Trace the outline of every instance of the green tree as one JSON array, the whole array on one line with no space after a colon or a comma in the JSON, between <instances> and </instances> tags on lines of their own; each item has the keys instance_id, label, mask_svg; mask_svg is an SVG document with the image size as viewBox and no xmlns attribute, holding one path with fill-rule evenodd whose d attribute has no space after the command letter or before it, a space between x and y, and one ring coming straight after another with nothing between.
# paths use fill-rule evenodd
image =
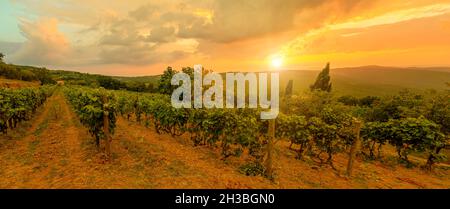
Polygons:
<instances>
[{"instance_id":1,"label":"green tree","mask_svg":"<svg viewBox=\"0 0 450 209\"><path fill-rule=\"evenodd\" d=\"M0 52L0 63L1 63L5 62L3 60L5 56L4 54Z\"/></svg>"},{"instance_id":2,"label":"green tree","mask_svg":"<svg viewBox=\"0 0 450 209\"><path fill-rule=\"evenodd\" d=\"M440 125L441 129L442 132L448 135L450 134L450 103L449 96L448 92L443 92L435 95L426 102L427 108L426 106L426 111L425 115L427 118Z\"/></svg>"},{"instance_id":3,"label":"green tree","mask_svg":"<svg viewBox=\"0 0 450 209\"><path fill-rule=\"evenodd\" d=\"M188 67L183 67L182 70L182 72L188 74L190 77L192 82L194 79L194 68Z\"/></svg>"},{"instance_id":4,"label":"green tree","mask_svg":"<svg viewBox=\"0 0 450 209\"><path fill-rule=\"evenodd\" d=\"M314 84L310 86L311 91L318 90L320 90L330 92L332 88L332 85L330 80L331 78L329 73L330 69L330 65L328 62L326 66L318 76Z\"/></svg>"},{"instance_id":5,"label":"green tree","mask_svg":"<svg viewBox=\"0 0 450 209\"><path fill-rule=\"evenodd\" d=\"M359 105L362 106L366 106L370 107L381 100L379 97L373 96L365 96L367 97L360 98L359 101Z\"/></svg>"},{"instance_id":6,"label":"green tree","mask_svg":"<svg viewBox=\"0 0 450 209\"><path fill-rule=\"evenodd\" d=\"M353 96L349 95L345 95L340 97L337 99L337 101L349 106L355 106L359 105L359 99Z\"/></svg>"},{"instance_id":7,"label":"green tree","mask_svg":"<svg viewBox=\"0 0 450 209\"><path fill-rule=\"evenodd\" d=\"M298 151L298 158L301 159L307 148L307 144L309 141L309 132L307 127L308 123L307 119L303 116L296 115L292 114L291 115L287 115L280 113L276 120L276 137L280 138L284 137L289 139L291 143L289 147L291 150L294 143L300 145L300 149Z\"/></svg>"},{"instance_id":8,"label":"green tree","mask_svg":"<svg viewBox=\"0 0 450 209\"><path fill-rule=\"evenodd\" d=\"M108 89L118 90L126 87L124 83L123 83L118 80L108 76L98 76L97 79L97 81L101 87Z\"/></svg>"},{"instance_id":9,"label":"green tree","mask_svg":"<svg viewBox=\"0 0 450 209\"><path fill-rule=\"evenodd\" d=\"M178 72L177 71L172 69L173 68L169 66L160 77L158 87L158 91L163 94L171 94L173 91L175 87L171 85L171 80L173 76L174 75Z\"/></svg>"},{"instance_id":10,"label":"green tree","mask_svg":"<svg viewBox=\"0 0 450 209\"><path fill-rule=\"evenodd\" d=\"M285 94L285 98L288 98L292 96L293 92L293 80L289 80L289 81L286 87Z\"/></svg>"}]
</instances>

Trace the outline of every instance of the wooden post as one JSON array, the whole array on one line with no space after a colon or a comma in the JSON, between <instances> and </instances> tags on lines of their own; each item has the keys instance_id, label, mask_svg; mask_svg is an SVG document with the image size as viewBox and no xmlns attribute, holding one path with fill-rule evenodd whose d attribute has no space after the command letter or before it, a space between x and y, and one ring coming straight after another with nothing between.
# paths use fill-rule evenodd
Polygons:
<instances>
[{"instance_id":1,"label":"wooden post","mask_svg":"<svg viewBox=\"0 0 450 209\"><path fill-rule=\"evenodd\" d=\"M360 143L360 137L361 121L357 120L359 119L354 118L354 124L355 140L352 145L350 152L349 157L347 168L347 175L350 176L352 175L352 172L354 161L356 157L356 155L359 149Z\"/></svg>"},{"instance_id":2,"label":"wooden post","mask_svg":"<svg viewBox=\"0 0 450 209\"><path fill-rule=\"evenodd\" d=\"M269 177L267 178L272 178L273 176L273 155L273 142L275 135L275 120L273 119L271 120L269 120L268 129L268 137L267 152L267 156L265 164L265 176Z\"/></svg>"},{"instance_id":3,"label":"wooden post","mask_svg":"<svg viewBox=\"0 0 450 209\"><path fill-rule=\"evenodd\" d=\"M109 129L109 111L108 100L106 95L103 95L103 109L104 107L103 114L103 128L104 132L105 148L106 155L109 161L111 158L111 147L110 143L111 139Z\"/></svg>"}]
</instances>

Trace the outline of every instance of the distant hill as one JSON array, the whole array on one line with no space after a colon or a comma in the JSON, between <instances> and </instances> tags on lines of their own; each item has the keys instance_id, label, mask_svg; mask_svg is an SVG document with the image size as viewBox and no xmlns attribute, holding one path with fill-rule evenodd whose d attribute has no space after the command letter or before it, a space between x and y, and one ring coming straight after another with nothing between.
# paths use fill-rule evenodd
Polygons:
<instances>
[{"instance_id":1,"label":"distant hill","mask_svg":"<svg viewBox=\"0 0 450 209\"><path fill-rule=\"evenodd\" d=\"M0 78L0 88L18 88L31 87L35 87L40 85L40 82L36 81L26 81L18 80L8 79L1 77Z\"/></svg>"},{"instance_id":2,"label":"distant hill","mask_svg":"<svg viewBox=\"0 0 450 209\"><path fill-rule=\"evenodd\" d=\"M446 83L450 83L450 67L420 68L406 68L373 66L361 66L363 67L340 68L331 69L330 73L334 92L338 95L350 95L359 96L376 95L381 96L395 93L406 88L419 91L430 89L440 90L449 89ZM128 89L140 88L144 85L150 88L156 88L161 75L151 76L129 77L109 76L58 70L48 70L44 68L39 68L27 66L0 64L0 75L10 79L29 80L44 80L49 76L54 80L63 80L70 84L74 84L94 86L99 86L99 79L103 80L106 78L119 81L118 85L124 86ZM320 71L306 70L288 70L286 71L280 71L280 91L284 91L289 80L293 80L294 93L300 93L309 89L309 87L315 80ZM4 76L6 75L12 75L12 77Z\"/></svg>"},{"instance_id":3,"label":"distant hill","mask_svg":"<svg viewBox=\"0 0 450 209\"><path fill-rule=\"evenodd\" d=\"M402 89L406 88L414 90L419 90L434 89L439 90L448 89L445 82L450 82L450 68L439 68L435 70L431 68L401 68L374 66L362 66L364 67L342 68L331 69L330 73L333 85L333 91L340 95L347 94L351 94L356 96L375 95L383 95L395 93ZM291 78L294 82L294 89L297 93L308 89L310 84L314 81L320 71L283 71L280 75L280 83L282 90Z\"/></svg>"},{"instance_id":4,"label":"distant hill","mask_svg":"<svg viewBox=\"0 0 450 209\"><path fill-rule=\"evenodd\" d=\"M441 67L437 68L403 68L374 66L361 66L363 67L341 68L330 69L331 77L333 85L333 90L336 94L341 95L350 94L355 96L378 95L383 95L392 94L406 88L414 90L423 90L432 89L439 90L448 89L445 82L450 82L450 68ZM287 71L280 71L280 90L283 92L289 80L293 79L294 93L300 93L308 89L310 85L314 82L317 76L320 71L304 70L291 70ZM154 83L155 87L160 76L144 76L142 77L114 77L122 81L134 81Z\"/></svg>"}]
</instances>

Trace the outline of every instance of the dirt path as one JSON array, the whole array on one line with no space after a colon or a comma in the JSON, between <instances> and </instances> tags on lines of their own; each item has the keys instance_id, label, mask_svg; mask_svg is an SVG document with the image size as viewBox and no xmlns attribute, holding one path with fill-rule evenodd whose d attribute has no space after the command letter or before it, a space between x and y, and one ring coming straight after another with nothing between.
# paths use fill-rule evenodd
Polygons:
<instances>
[{"instance_id":1,"label":"dirt path","mask_svg":"<svg viewBox=\"0 0 450 209\"><path fill-rule=\"evenodd\" d=\"M83 187L83 173L88 171L88 165L83 164L82 155L84 154L80 147L79 137L83 135L73 122L73 117L62 95L58 94L48 99L42 108L42 112L38 114L34 120L32 120L32 125L23 138L10 141L6 147L2 147L0 153L1 176L0 183L0 188L74 188Z\"/></svg>"},{"instance_id":2,"label":"dirt path","mask_svg":"<svg viewBox=\"0 0 450 209\"><path fill-rule=\"evenodd\" d=\"M0 185L1 188L21 188L21 184L28 182L29 178L25 176L19 180L15 178L20 175L26 175L27 171L32 171L35 167L34 165L33 154L35 150L35 145L39 143L35 135L40 134L41 130L48 125L47 117L49 110L48 106L52 99L51 97L37 112L36 117L31 122L32 125L28 128L27 133L23 139L14 131L23 131L25 124L20 124L18 128L15 130L10 130L7 136L1 136L2 144L0 151L0 176L1 174ZM16 130L21 128L23 130Z\"/></svg>"},{"instance_id":3,"label":"dirt path","mask_svg":"<svg viewBox=\"0 0 450 209\"><path fill-rule=\"evenodd\" d=\"M130 153L134 157L142 162L144 167L146 161L151 161L158 162L147 169L152 170L149 179L152 179L157 188L271 188L276 187L272 182L262 177L250 177L239 173L235 167L229 166L224 162L213 152L204 147L194 147L183 142L181 138L175 138L168 135L159 135L151 128L146 128L133 122L126 121L125 119L119 118L117 124L117 132L115 138L120 141L121 146L125 147Z\"/></svg>"}]
</instances>

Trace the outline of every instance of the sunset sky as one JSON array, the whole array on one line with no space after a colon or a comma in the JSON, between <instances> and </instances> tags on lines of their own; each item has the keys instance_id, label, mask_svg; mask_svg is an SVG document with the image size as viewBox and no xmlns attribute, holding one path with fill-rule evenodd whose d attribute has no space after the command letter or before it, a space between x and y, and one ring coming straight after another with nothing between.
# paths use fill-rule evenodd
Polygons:
<instances>
[{"instance_id":1,"label":"sunset sky","mask_svg":"<svg viewBox=\"0 0 450 209\"><path fill-rule=\"evenodd\" d=\"M450 0L346 0L247 0L184 0L151 1L145 0L0 0L0 52L6 53L6 61L17 64L43 66L53 69L61 69L112 75L150 75L159 74L169 65L177 69L198 64L217 71L256 71L276 68L283 69L320 70L329 61L333 67L372 65L397 66L450 66Z\"/></svg>"}]
</instances>

